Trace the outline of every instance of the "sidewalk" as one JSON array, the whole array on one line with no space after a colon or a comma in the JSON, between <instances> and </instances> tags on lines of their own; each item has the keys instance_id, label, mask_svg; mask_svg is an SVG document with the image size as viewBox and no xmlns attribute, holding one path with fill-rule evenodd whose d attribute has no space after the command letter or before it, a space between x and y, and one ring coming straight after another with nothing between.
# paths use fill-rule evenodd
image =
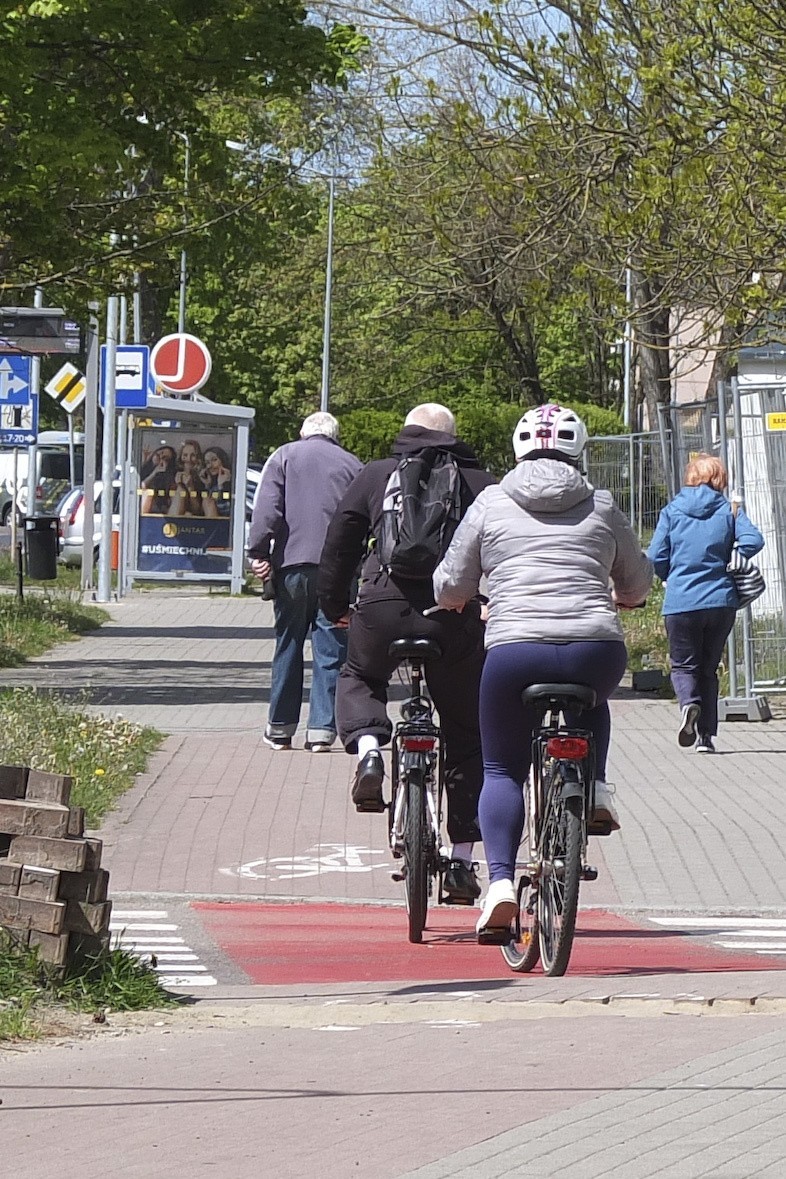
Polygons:
<instances>
[{"instance_id":1,"label":"sidewalk","mask_svg":"<svg viewBox=\"0 0 786 1179\"><path fill-rule=\"evenodd\" d=\"M407 947L401 926L401 886L391 882L383 818L357 815L348 800L353 761L337 750L325 755L273 752L261 741L272 658L271 606L256 600L153 592L111 606L111 624L1 679L90 697L96 707L166 731L164 747L103 828L117 914L190 942L220 983L182 1011L152 1014L141 1021L114 1015L87 1040L4 1054L0 1141L19 1179L81 1179L87 1166L132 1179L207 1172L219 1179L297 1178L316 1170L327 1179L436 1179L445 1176L550 1178L575 1171L592 1179L742 1179L783 1174L786 1166L786 958L755 947L786 927L786 822L780 802L786 723L725 726L716 757L698 757L676 747L674 705L622 691L613 706L615 731L610 773L617 784L623 831L592 848L600 879L582 888L583 911L571 971L564 979L510 975L497 951L474 945L471 910L438 910L423 947ZM58 1150L41 1150L42 1124ZM289 981L269 984L271 962ZM262 959L267 983L251 986ZM324 983L311 982L314 965L326 970ZM767 913L760 925L742 914Z\"/></svg>"},{"instance_id":2,"label":"sidewalk","mask_svg":"<svg viewBox=\"0 0 786 1179\"><path fill-rule=\"evenodd\" d=\"M401 902L401 888L390 880L384 819L356 814L348 796L354 763L337 747L328 755L305 754L300 730L293 753L271 751L262 741L272 653L272 606L259 600L155 592L134 595L111 608L112 622L77 644L65 645L20 670L2 672L3 683L31 683L75 694L88 691L97 706L170 733L148 774L124 798L103 829L116 892L188 894L210 897L302 898ZM627 910L786 911L786 813L782 804L786 722L725 725L714 758L680 750L675 741L675 705L622 690L613 703L614 729L610 773L617 786L623 833L593 844L600 878L582 890L583 903Z\"/></svg>"}]
</instances>

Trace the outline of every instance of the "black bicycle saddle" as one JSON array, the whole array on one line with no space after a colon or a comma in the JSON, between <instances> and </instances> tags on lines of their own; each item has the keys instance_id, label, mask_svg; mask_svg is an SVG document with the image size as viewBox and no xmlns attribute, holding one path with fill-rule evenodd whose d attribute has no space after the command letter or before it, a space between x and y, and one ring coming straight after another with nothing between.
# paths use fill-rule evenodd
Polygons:
<instances>
[{"instance_id":1,"label":"black bicycle saddle","mask_svg":"<svg viewBox=\"0 0 786 1179\"><path fill-rule=\"evenodd\" d=\"M526 704L549 703L556 707L565 705L572 706L578 705L581 709L590 709L595 707L596 701L596 694L594 690L585 685L565 683L541 683L528 686L522 693L522 701Z\"/></svg>"},{"instance_id":2,"label":"black bicycle saddle","mask_svg":"<svg viewBox=\"0 0 786 1179\"><path fill-rule=\"evenodd\" d=\"M392 641L388 649L388 656L398 661L410 659L416 659L424 661L441 658L442 651L438 643L431 639L425 638L405 638Z\"/></svg>"}]
</instances>

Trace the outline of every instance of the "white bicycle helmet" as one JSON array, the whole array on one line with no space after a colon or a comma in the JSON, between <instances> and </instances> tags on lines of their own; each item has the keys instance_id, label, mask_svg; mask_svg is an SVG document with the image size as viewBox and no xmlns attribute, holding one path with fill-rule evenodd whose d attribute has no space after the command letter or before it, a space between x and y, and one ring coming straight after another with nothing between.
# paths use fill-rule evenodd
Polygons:
<instances>
[{"instance_id":1,"label":"white bicycle helmet","mask_svg":"<svg viewBox=\"0 0 786 1179\"><path fill-rule=\"evenodd\" d=\"M588 438L587 428L579 416L571 409L554 404L547 404L528 410L516 425L513 436L513 448L516 462L538 451L558 451L575 460L579 458L585 448Z\"/></svg>"}]
</instances>

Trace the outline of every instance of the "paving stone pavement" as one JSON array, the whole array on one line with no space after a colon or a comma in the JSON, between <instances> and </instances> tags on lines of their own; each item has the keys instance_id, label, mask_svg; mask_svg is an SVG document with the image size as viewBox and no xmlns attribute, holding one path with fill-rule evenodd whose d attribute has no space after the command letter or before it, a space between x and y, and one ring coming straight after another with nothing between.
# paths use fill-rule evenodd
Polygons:
<instances>
[{"instance_id":1,"label":"paving stone pavement","mask_svg":"<svg viewBox=\"0 0 786 1179\"><path fill-rule=\"evenodd\" d=\"M129 1034L112 1022L97 1040L0 1056L3 1101L0 1140L18 1179L76 1179L90 1167L129 1179L208 1172L220 1179L300 1176L318 1168L327 1179L436 1179L440 1176L612 1176L621 1179L743 1179L786 1174L785 974L728 974L607 979L509 977L502 982L216 988L204 1020L193 1027ZM348 797L353 763L343 754L273 753L262 741L272 650L271 607L256 599L154 591L111 605L112 622L97 633L1 676L3 681L90 697L93 707L157 727L169 735L150 767L103 826L114 894L129 908L167 909L197 895L212 898L400 902L400 887L390 881L383 820L355 814ZM716 757L703 758L677 749L675 705L622 691L615 702L611 775L617 782L623 831L593 849L601 877L582 891L584 903L635 913L761 913L786 916L786 822L780 802L786 724L725 725ZM486 1017L496 1001L519 1006L522 1018ZM57 1152L40 1151L42 1117L58 1142ZM197 924L175 914L190 941ZM283 1001L293 1014L272 1015ZM716 995L713 1008L695 1000Z\"/></svg>"}]
</instances>

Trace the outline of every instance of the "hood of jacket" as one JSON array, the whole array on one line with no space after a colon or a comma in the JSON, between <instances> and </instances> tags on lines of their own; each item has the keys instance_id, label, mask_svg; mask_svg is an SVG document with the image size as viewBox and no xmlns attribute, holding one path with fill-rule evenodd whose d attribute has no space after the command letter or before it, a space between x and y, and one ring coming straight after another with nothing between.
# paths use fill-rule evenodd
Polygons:
<instances>
[{"instance_id":1,"label":"hood of jacket","mask_svg":"<svg viewBox=\"0 0 786 1179\"><path fill-rule=\"evenodd\" d=\"M694 518L707 519L723 508L728 508L728 501L724 495L706 484L683 487L671 503L669 508L674 512Z\"/></svg>"},{"instance_id":2,"label":"hood of jacket","mask_svg":"<svg viewBox=\"0 0 786 1179\"><path fill-rule=\"evenodd\" d=\"M450 453L459 467L480 469L480 464L472 448L465 442L450 434L416 425L402 427L393 445L391 453L398 460L429 448L433 448Z\"/></svg>"},{"instance_id":3,"label":"hood of jacket","mask_svg":"<svg viewBox=\"0 0 786 1179\"><path fill-rule=\"evenodd\" d=\"M568 510L591 496L595 490L577 468L559 460L542 458L532 461L519 462L502 480L501 487L519 506L531 512L558 513Z\"/></svg>"}]
</instances>

